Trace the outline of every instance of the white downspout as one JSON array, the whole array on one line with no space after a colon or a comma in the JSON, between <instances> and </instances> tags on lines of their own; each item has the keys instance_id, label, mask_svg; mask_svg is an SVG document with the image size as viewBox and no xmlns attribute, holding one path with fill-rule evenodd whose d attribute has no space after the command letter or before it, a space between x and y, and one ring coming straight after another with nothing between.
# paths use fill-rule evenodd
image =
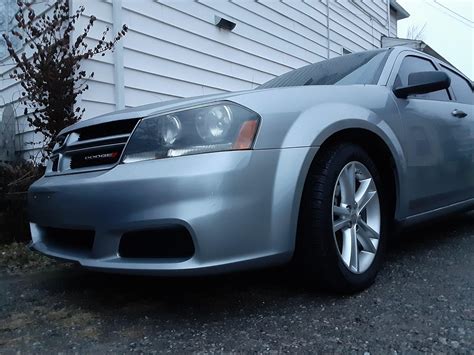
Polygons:
<instances>
[{"instance_id":1,"label":"white downspout","mask_svg":"<svg viewBox=\"0 0 474 355\"><path fill-rule=\"evenodd\" d=\"M390 0L387 0L387 21L388 27L387 31L388 35L386 36L391 37L390 30L391 25L390 12Z\"/></svg>"},{"instance_id":2,"label":"white downspout","mask_svg":"<svg viewBox=\"0 0 474 355\"><path fill-rule=\"evenodd\" d=\"M114 56L114 89L115 105L118 110L125 108L124 91L124 75L123 44L123 39L115 43ZM113 35L114 35L121 31L123 23L122 20L122 0L112 0Z\"/></svg>"},{"instance_id":3,"label":"white downspout","mask_svg":"<svg viewBox=\"0 0 474 355\"><path fill-rule=\"evenodd\" d=\"M74 0L68 0L69 10L69 16L74 16L76 11L78 8L77 3L74 3ZM69 46L71 50L74 43L78 36L78 32L76 28L75 27L70 38L70 41ZM73 108L74 108L74 111L77 107L81 107L82 110L82 95L80 95L76 97L76 103Z\"/></svg>"},{"instance_id":4,"label":"white downspout","mask_svg":"<svg viewBox=\"0 0 474 355\"><path fill-rule=\"evenodd\" d=\"M331 58L330 57L330 17L329 19L330 13L330 0L327 0L326 3L326 7L327 25L327 59Z\"/></svg>"}]
</instances>

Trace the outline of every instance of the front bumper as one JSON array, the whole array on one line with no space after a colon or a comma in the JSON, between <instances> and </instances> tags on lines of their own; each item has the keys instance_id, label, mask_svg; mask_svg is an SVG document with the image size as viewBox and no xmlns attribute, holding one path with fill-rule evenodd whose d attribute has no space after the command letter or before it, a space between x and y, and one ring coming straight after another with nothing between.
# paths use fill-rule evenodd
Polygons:
<instances>
[{"instance_id":1,"label":"front bumper","mask_svg":"<svg viewBox=\"0 0 474 355\"><path fill-rule=\"evenodd\" d=\"M110 170L58 176L43 177L31 186L29 193L29 208L32 237L31 248L50 256L76 262L85 267L107 271L138 273L171 274L210 273L283 263L289 260L293 252L299 202L306 172L317 148L293 148L285 149L222 152L119 165ZM194 254L188 259L148 258L135 258L121 257L118 252L121 239L124 233L157 228L171 225L183 226L189 231L194 245ZM84 252L50 245L44 235L44 229L49 227L62 229L93 230L95 235L91 249Z\"/></svg>"}]
</instances>

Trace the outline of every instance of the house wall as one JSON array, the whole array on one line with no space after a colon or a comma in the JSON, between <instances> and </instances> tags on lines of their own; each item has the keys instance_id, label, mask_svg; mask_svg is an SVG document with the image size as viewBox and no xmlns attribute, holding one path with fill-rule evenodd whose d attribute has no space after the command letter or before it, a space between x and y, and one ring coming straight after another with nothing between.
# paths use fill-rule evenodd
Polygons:
<instances>
[{"instance_id":1,"label":"house wall","mask_svg":"<svg viewBox=\"0 0 474 355\"><path fill-rule=\"evenodd\" d=\"M397 17L395 11L391 10L390 13L390 35L387 37L398 37L397 24Z\"/></svg>"},{"instance_id":2,"label":"house wall","mask_svg":"<svg viewBox=\"0 0 474 355\"><path fill-rule=\"evenodd\" d=\"M344 50L353 52L380 47L381 35L396 35L396 19L390 19L390 33L388 29L387 0L340 1L328 0L261 0L257 1L239 0L228 1L224 0L117 0L111 1L71 0L73 10L82 5L87 8L77 27L80 30L92 14L98 19L87 41L92 45L97 43L105 26L114 27L114 10L115 5L115 27L119 28L123 22L129 27L129 31L116 51L85 61L83 68L96 74L89 82L89 88L79 100L78 105L86 109L85 119L118 109L177 98L256 88L260 84L293 69L328 58L341 55ZM220 29L214 23L216 14L238 24L232 32ZM9 88L5 96L14 94L16 88ZM0 86L0 95L5 90Z\"/></svg>"},{"instance_id":3,"label":"house wall","mask_svg":"<svg viewBox=\"0 0 474 355\"><path fill-rule=\"evenodd\" d=\"M0 122L0 161L7 161L14 160L19 155L26 159L40 159L38 147L42 147L42 136L35 134L27 121L27 117L24 114L25 105L21 102L21 94L23 90L19 83L9 77L14 69L14 65L6 49L6 44L1 34L10 31L16 22L12 17L15 13L17 8L16 0L0 0L0 20L1 24L0 28ZM49 0L35 2L33 8L37 14L47 13L52 11L52 5L54 2ZM28 58L31 50L27 47L22 46L22 43L15 38L10 36L16 45L17 50L21 53L26 52ZM12 155L12 150L17 153Z\"/></svg>"}]
</instances>

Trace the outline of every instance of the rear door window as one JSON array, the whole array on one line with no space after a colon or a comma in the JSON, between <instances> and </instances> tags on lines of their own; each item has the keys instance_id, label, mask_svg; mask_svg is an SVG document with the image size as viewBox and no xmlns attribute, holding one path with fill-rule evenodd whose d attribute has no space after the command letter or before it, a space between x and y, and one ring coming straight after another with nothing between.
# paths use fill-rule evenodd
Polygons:
<instances>
[{"instance_id":1,"label":"rear door window","mask_svg":"<svg viewBox=\"0 0 474 355\"><path fill-rule=\"evenodd\" d=\"M454 92L455 98L457 102L462 103L474 105L474 96L473 91L471 86L465 78L446 67L442 66L443 69L448 75L451 79L451 87Z\"/></svg>"}]
</instances>

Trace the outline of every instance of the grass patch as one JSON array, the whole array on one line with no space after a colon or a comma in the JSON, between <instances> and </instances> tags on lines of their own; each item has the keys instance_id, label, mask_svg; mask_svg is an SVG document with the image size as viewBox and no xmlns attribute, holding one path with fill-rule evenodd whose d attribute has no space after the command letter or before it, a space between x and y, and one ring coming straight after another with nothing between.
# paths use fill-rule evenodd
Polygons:
<instances>
[{"instance_id":1,"label":"grass patch","mask_svg":"<svg viewBox=\"0 0 474 355\"><path fill-rule=\"evenodd\" d=\"M26 244L14 242L9 244L0 245L0 271L9 274L14 274L38 271L47 268L51 268L57 265L57 262L52 259L29 250Z\"/></svg>"}]
</instances>

